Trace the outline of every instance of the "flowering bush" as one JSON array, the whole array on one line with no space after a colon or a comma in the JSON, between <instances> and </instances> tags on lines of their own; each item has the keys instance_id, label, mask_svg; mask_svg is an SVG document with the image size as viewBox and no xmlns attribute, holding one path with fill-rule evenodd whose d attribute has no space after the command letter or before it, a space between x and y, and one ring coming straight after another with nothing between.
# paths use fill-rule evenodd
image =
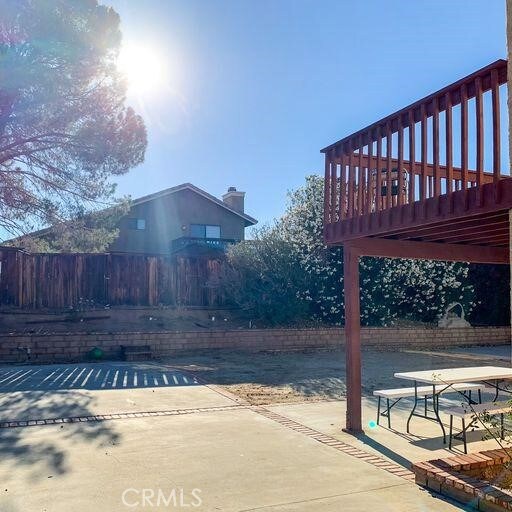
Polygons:
<instances>
[{"instance_id":1,"label":"flowering bush","mask_svg":"<svg viewBox=\"0 0 512 512\"><path fill-rule=\"evenodd\" d=\"M305 323L317 321L341 325L344 321L343 276L343 247L325 247L322 236L323 220L323 178L313 175L307 177L305 186L289 193L289 203L284 214L274 225L255 231L254 240L232 246L228 252L229 274L225 280L229 295L240 306L254 311L254 315L272 323ZM380 258L362 258L360 266L361 306L361 320L364 325L391 325L399 319L427 322L433 322L441 316L450 302L460 302L468 314L474 306L474 290L468 279L468 264Z\"/></svg>"}]
</instances>

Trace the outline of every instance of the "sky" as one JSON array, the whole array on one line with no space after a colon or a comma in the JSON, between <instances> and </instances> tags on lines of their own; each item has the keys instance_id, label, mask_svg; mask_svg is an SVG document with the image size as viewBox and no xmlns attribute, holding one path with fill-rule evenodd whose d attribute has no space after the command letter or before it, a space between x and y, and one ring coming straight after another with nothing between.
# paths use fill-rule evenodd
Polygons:
<instances>
[{"instance_id":1,"label":"sky","mask_svg":"<svg viewBox=\"0 0 512 512\"><path fill-rule=\"evenodd\" d=\"M321 148L506 55L505 0L397 0L385 2L376 0L102 0L120 14L124 45L151 48L165 66L164 81L149 92L129 90L128 102L144 117L148 130L148 146L145 162L119 179L118 192L134 198L189 181L219 198L231 185L246 193L246 212L264 224L281 215L286 207L287 192L303 185L308 174L323 173Z\"/></svg>"}]
</instances>

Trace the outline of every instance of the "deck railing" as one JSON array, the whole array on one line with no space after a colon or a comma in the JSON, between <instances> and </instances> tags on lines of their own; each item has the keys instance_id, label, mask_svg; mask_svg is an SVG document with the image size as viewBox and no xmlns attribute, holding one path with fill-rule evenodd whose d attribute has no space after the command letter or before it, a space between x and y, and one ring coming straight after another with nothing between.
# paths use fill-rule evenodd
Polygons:
<instances>
[{"instance_id":1,"label":"deck railing","mask_svg":"<svg viewBox=\"0 0 512 512\"><path fill-rule=\"evenodd\" d=\"M503 176L509 176L507 131L508 126L506 94L507 62L500 60L439 91L323 149L325 156L325 189L324 222L328 225L438 196L500 180Z\"/></svg>"},{"instance_id":2,"label":"deck railing","mask_svg":"<svg viewBox=\"0 0 512 512\"><path fill-rule=\"evenodd\" d=\"M194 245L206 246L223 251L227 249L229 245L236 243L237 241L233 239L215 238L187 237L181 237L172 241L171 246L171 251L175 252L189 246Z\"/></svg>"}]
</instances>

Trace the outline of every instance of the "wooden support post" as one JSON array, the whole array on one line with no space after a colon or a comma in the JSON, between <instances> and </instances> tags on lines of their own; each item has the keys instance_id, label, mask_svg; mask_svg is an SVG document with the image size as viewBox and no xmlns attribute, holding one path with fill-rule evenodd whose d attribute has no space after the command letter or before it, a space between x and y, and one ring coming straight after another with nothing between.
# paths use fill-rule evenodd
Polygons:
<instances>
[{"instance_id":1,"label":"wooden support post","mask_svg":"<svg viewBox=\"0 0 512 512\"><path fill-rule=\"evenodd\" d=\"M347 244L344 248L344 284L345 318L346 358L346 380L347 392L346 431L355 434L362 433L361 390L361 353L360 330L360 303L359 280L359 254Z\"/></svg>"}]
</instances>

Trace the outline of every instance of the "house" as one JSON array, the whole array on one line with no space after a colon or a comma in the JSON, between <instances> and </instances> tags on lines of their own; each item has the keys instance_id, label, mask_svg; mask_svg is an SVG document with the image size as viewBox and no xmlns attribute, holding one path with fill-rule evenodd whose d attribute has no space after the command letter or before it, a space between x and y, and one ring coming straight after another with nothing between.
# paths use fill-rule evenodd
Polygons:
<instances>
[{"instance_id":1,"label":"house","mask_svg":"<svg viewBox=\"0 0 512 512\"><path fill-rule=\"evenodd\" d=\"M224 251L228 245L244 240L246 228L256 224L257 220L245 213L244 208L245 192L237 191L235 187L230 187L221 200L190 183L185 183L131 201L128 213L120 218L117 224L119 234L115 241L107 248L108 252L123 252L153 254L189 253L194 254ZM51 234L52 228L50 227L31 233L30 237L43 238ZM21 239L15 239L8 241L12 245L18 245Z\"/></svg>"},{"instance_id":2,"label":"house","mask_svg":"<svg viewBox=\"0 0 512 512\"><path fill-rule=\"evenodd\" d=\"M165 254L178 251L195 246L224 250L228 244L244 240L246 228L256 224L257 220L245 213L244 208L245 192L241 192L232 187L222 196L222 200L189 183L185 183L131 201L129 213L119 220L119 236L108 250L115 252L132 252Z\"/></svg>"}]
</instances>

